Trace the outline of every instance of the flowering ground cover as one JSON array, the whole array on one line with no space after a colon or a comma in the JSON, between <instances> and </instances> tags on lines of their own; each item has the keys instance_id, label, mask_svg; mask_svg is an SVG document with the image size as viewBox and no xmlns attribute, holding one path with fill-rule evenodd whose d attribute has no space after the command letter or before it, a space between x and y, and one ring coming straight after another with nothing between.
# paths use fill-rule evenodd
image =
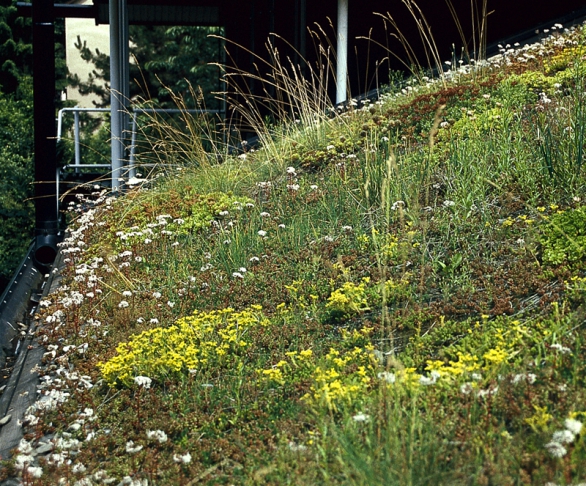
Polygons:
<instances>
[{"instance_id":1,"label":"flowering ground cover","mask_svg":"<svg viewBox=\"0 0 586 486\"><path fill-rule=\"evenodd\" d=\"M586 484L586 346L586 219L583 164L586 120L584 30L555 27L552 35L531 46L504 46L500 55L487 61L455 67L436 79L416 77L370 101L357 102L332 114L297 112L277 126L259 126L263 145L234 156L225 151L196 165L187 162L117 198L99 192L71 207L69 234L61 249L64 260L62 288L42 302L40 340L45 347L38 401L27 413L23 425L26 436L3 473L33 485L151 484L170 485L223 484L489 485L538 484ZM41 440L50 441L51 451L40 458L30 454Z\"/></svg>"}]
</instances>

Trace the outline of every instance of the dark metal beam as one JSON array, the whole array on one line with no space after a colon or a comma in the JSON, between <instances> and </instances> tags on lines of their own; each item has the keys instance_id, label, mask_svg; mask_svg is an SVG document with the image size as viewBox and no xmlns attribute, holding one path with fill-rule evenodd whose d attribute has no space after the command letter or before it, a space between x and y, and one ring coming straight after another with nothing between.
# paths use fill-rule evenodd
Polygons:
<instances>
[{"instance_id":1,"label":"dark metal beam","mask_svg":"<svg viewBox=\"0 0 586 486\"><path fill-rule=\"evenodd\" d=\"M97 15L97 8L93 5L62 4L54 4L53 9L53 18L90 18L95 19ZM23 2L16 2L18 16L31 17L33 8L31 3Z\"/></svg>"}]
</instances>

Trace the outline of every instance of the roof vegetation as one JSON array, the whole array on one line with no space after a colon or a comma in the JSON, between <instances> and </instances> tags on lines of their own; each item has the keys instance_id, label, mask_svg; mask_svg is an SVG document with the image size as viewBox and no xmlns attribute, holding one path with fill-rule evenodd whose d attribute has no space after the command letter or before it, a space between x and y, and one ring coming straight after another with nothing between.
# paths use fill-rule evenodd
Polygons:
<instances>
[{"instance_id":1,"label":"roof vegetation","mask_svg":"<svg viewBox=\"0 0 586 486\"><path fill-rule=\"evenodd\" d=\"M324 113L303 100L320 100L319 85L289 78L289 111L275 124L251 117L263 143L234 155L221 141L201 143L201 128L211 125L184 114L182 131L161 122L150 156L173 165L145 175L130 193L118 198L100 192L71 206L69 235L63 247L62 287L42 302L40 340L46 348L38 402L28 411L23 425L26 436L4 474L22 476L27 485L137 484L255 484L450 485L577 484L586 482L586 441L582 426L586 415L586 259L585 169L586 75L583 27L565 30L557 26L548 38L529 46L504 46L500 55L483 62L455 64L438 79L416 76L400 87L389 87L375 100L352 101L347 107ZM52 452L33 458L31 451L44 441L53 444Z\"/></svg>"}]
</instances>

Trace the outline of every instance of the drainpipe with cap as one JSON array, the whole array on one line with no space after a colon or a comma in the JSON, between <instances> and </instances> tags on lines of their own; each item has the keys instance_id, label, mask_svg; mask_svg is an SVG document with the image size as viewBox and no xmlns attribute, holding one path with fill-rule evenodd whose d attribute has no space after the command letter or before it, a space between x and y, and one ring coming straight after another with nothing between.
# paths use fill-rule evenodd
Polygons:
<instances>
[{"instance_id":1,"label":"drainpipe with cap","mask_svg":"<svg viewBox=\"0 0 586 486\"><path fill-rule=\"evenodd\" d=\"M337 42L336 97L336 105L347 100L347 78L348 36L348 8L349 0L338 0L337 33Z\"/></svg>"},{"instance_id":2,"label":"drainpipe with cap","mask_svg":"<svg viewBox=\"0 0 586 486\"><path fill-rule=\"evenodd\" d=\"M56 180L57 168L55 111L55 63L54 40L54 9L53 0L35 0L32 6L33 32L33 86L35 185L35 247L33 255L35 263L42 268L47 268L53 264L58 252L57 245L60 239L58 215L57 184Z\"/></svg>"}]
</instances>

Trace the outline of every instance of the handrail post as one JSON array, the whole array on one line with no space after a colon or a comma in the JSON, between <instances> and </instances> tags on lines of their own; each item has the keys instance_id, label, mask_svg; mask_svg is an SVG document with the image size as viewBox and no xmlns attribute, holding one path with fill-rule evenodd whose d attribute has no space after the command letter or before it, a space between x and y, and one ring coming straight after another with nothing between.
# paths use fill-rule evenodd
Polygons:
<instances>
[{"instance_id":1,"label":"handrail post","mask_svg":"<svg viewBox=\"0 0 586 486\"><path fill-rule=\"evenodd\" d=\"M136 134L137 126L137 113L133 111L132 115L131 136L130 152L129 157L129 178L133 178L136 176L135 159Z\"/></svg>"},{"instance_id":2,"label":"handrail post","mask_svg":"<svg viewBox=\"0 0 586 486\"><path fill-rule=\"evenodd\" d=\"M80 141L79 123L79 119L80 119L78 110L74 110L74 138L75 160L75 172L80 173L79 167L81 164Z\"/></svg>"}]
</instances>

